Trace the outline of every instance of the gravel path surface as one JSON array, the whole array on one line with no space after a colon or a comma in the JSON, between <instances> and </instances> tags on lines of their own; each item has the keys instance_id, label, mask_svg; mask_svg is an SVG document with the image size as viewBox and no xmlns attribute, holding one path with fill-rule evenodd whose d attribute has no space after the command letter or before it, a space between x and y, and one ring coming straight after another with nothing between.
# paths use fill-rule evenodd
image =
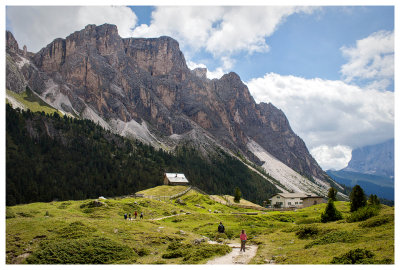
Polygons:
<instances>
[{"instance_id":1,"label":"gravel path surface","mask_svg":"<svg viewBox=\"0 0 400 270\"><path fill-rule=\"evenodd\" d=\"M232 248L232 252L229 253L221 257L215 258L207 262L207 264L248 264L250 261L256 254L258 247L259 246L253 245L246 245L246 251L244 252L240 251L240 245L239 243L235 243L233 244L227 244ZM211 242L209 243L213 243L215 242Z\"/></svg>"}]
</instances>

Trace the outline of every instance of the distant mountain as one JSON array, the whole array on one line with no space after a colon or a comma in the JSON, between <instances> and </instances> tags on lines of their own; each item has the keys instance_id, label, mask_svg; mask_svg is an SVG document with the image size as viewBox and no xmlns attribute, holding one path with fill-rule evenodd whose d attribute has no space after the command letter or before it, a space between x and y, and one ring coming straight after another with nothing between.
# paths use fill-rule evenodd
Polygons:
<instances>
[{"instance_id":1,"label":"distant mountain","mask_svg":"<svg viewBox=\"0 0 400 270\"><path fill-rule=\"evenodd\" d=\"M391 140L378 144L355 149L352 152L352 158L347 167L338 171L327 171L328 175L338 182L347 186L351 187L357 184L361 186L367 194L375 194L379 197L385 198L390 200L394 200L394 141L392 138Z\"/></svg>"},{"instance_id":2,"label":"distant mountain","mask_svg":"<svg viewBox=\"0 0 400 270\"><path fill-rule=\"evenodd\" d=\"M349 163L347 167L342 170L344 171L355 172L374 175L385 176L390 178L394 178L394 138L383 143L358 148L352 151L352 158Z\"/></svg>"},{"instance_id":3,"label":"distant mountain","mask_svg":"<svg viewBox=\"0 0 400 270\"><path fill-rule=\"evenodd\" d=\"M327 174L331 177L337 182L345 185L348 187L352 187L358 184L362 187L366 194L376 194L378 197L383 198L390 200L394 200L394 179L388 177L368 174L364 174L356 172L346 171L342 170L338 171L327 170Z\"/></svg>"},{"instance_id":4,"label":"distant mountain","mask_svg":"<svg viewBox=\"0 0 400 270\"><path fill-rule=\"evenodd\" d=\"M115 25L105 24L100 26L90 25L79 31L73 33L64 39L58 38L35 54L20 49L11 32L6 33L6 50L7 54L6 71L6 88L20 94L27 86L36 95L60 111L78 118L92 120L108 130L127 137L134 137L155 147L171 151L183 144L189 144L205 155L213 155L221 149L233 156L240 156L250 163L261 166L270 177L266 179L284 191L311 192L325 196L331 184L341 191L341 187L326 174L311 155L302 139L293 132L284 113L270 103L257 104L246 86L237 74L232 72L217 79L209 80L206 76L207 69L190 70L176 40L169 37L149 38L121 38Z\"/></svg>"}]
</instances>

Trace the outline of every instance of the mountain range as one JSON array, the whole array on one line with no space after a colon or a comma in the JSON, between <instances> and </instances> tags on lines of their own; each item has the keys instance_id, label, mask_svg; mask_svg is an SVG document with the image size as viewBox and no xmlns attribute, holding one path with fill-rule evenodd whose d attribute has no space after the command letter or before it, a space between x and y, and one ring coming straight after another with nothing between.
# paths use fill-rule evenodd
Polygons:
<instances>
[{"instance_id":1,"label":"mountain range","mask_svg":"<svg viewBox=\"0 0 400 270\"><path fill-rule=\"evenodd\" d=\"M256 103L246 86L235 72L223 75L220 79L207 79L207 69L199 68L190 70L176 40L169 37L149 38L121 38L115 25L105 24L100 26L90 25L64 38L58 38L36 53L29 52L26 47L21 50L11 32L6 31L6 86L8 90L19 93L29 90L62 113L73 117L92 120L108 130L126 137L136 138L157 148L172 152L178 145L190 145L206 156L220 149L244 162L262 170L265 180L270 182L282 191L309 192L325 196L330 186L339 189L339 193L344 190L324 172L309 152L303 140L293 132L286 117L283 112L270 103ZM6 95L12 104L13 98Z\"/></svg>"},{"instance_id":2,"label":"mountain range","mask_svg":"<svg viewBox=\"0 0 400 270\"><path fill-rule=\"evenodd\" d=\"M346 168L336 171L326 171L336 181L349 187L357 184L363 187L363 188L367 194L375 194L382 198L390 200L394 200L394 139L392 139L381 143L354 149L352 152L352 157Z\"/></svg>"}]
</instances>

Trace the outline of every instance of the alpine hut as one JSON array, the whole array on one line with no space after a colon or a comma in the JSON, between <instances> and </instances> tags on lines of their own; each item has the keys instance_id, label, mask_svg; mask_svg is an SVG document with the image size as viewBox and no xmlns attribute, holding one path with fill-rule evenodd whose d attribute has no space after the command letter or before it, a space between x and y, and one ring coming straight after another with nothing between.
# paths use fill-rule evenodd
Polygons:
<instances>
[{"instance_id":1,"label":"alpine hut","mask_svg":"<svg viewBox=\"0 0 400 270\"><path fill-rule=\"evenodd\" d=\"M183 173L165 173L164 176L164 185L189 185L189 181L188 181Z\"/></svg>"}]
</instances>

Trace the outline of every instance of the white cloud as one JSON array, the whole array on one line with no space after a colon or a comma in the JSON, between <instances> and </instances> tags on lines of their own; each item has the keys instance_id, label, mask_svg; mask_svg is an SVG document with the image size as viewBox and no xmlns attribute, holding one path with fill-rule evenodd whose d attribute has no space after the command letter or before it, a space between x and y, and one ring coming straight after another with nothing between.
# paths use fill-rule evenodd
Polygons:
<instances>
[{"instance_id":1,"label":"white cloud","mask_svg":"<svg viewBox=\"0 0 400 270\"><path fill-rule=\"evenodd\" d=\"M331 146L326 145L322 145L309 150L313 156L318 162L320 166L326 170L330 169L337 170L341 169L347 166L348 163L351 159L352 154L352 150L350 147L341 145Z\"/></svg>"},{"instance_id":2,"label":"white cloud","mask_svg":"<svg viewBox=\"0 0 400 270\"><path fill-rule=\"evenodd\" d=\"M150 25L143 24L135 28L134 32L134 36L141 37L155 37L163 35L169 35L176 39L180 42L187 58L190 59L191 54L202 49L210 53L216 58L222 61L222 65L221 70L233 68L234 62L234 54L241 52L251 54L255 52L264 52L268 50L268 46L266 42L266 38L272 35L283 21L289 16L295 13L311 13L317 8L313 7L266 6L248 7L236 7L157 7L152 13L152 20Z\"/></svg>"},{"instance_id":3,"label":"white cloud","mask_svg":"<svg viewBox=\"0 0 400 270\"><path fill-rule=\"evenodd\" d=\"M116 7L112 6L9 6L6 10L7 19L14 35L20 46L27 45L29 51L36 52L51 42L56 38L64 38L75 31L83 29L86 25L91 24L102 25L100 24L108 23L117 25L119 33L122 37L127 37L132 36L133 30L137 22L137 18L130 8L120 6Z\"/></svg>"},{"instance_id":4,"label":"white cloud","mask_svg":"<svg viewBox=\"0 0 400 270\"><path fill-rule=\"evenodd\" d=\"M355 47L342 47L341 50L343 55L348 59L348 63L344 64L341 68L341 72L346 82L351 82L358 79L361 80L366 80L369 84L368 88L377 87L381 89L386 89L392 81L394 76L394 32L388 31L380 31L372 34L366 38L357 41Z\"/></svg>"},{"instance_id":5,"label":"white cloud","mask_svg":"<svg viewBox=\"0 0 400 270\"><path fill-rule=\"evenodd\" d=\"M268 73L264 77L253 79L247 83L250 91L257 102L270 102L284 111L293 129L306 143L309 149L315 149L315 153L328 150L338 145L354 148L381 142L394 137L394 92L367 89L363 89L357 86L346 84L346 82L317 79L308 79L292 76L282 76L278 74ZM319 163L323 161L314 156ZM317 148L324 145L329 148Z\"/></svg>"}]
</instances>

